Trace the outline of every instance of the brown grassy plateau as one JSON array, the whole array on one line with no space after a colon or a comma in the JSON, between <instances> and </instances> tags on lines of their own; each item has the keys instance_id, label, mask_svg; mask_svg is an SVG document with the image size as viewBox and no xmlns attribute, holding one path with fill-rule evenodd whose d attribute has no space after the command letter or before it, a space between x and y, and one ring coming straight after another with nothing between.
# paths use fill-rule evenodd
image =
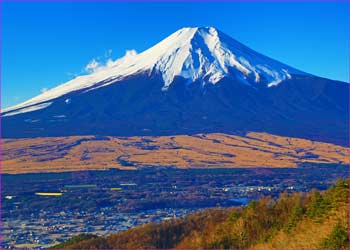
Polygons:
<instances>
[{"instance_id":1,"label":"brown grassy plateau","mask_svg":"<svg viewBox=\"0 0 350 250\"><path fill-rule=\"evenodd\" d=\"M217 133L189 135L163 136L113 137L78 136L62 137L46 137L26 139L2 139L2 173L55 172L117 168L124 169L132 169L143 166L175 166L181 168L198 168L203 167L212 168L216 167L235 168L268 167L272 168L295 167L302 163L330 163L349 164L350 149L342 146L302 139L278 136L264 133L256 133L252 132L242 136Z\"/></svg>"}]
</instances>

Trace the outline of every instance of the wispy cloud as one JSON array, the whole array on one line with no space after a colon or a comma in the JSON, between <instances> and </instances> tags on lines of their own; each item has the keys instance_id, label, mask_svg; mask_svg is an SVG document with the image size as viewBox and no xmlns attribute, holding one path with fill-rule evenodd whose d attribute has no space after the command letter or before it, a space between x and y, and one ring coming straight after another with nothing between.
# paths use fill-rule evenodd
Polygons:
<instances>
[{"instance_id":1,"label":"wispy cloud","mask_svg":"<svg viewBox=\"0 0 350 250\"><path fill-rule=\"evenodd\" d=\"M106 51L104 55L105 58L110 58L112 54L113 50L112 52L112 49L110 49Z\"/></svg>"},{"instance_id":2,"label":"wispy cloud","mask_svg":"<svg viewBox=\"0 0 350 250\"><path fill-rule=\"evenodd\" d=\"M126 50L125 55L122 57L115 60L112 59L112 49L108 49L110 50L105 51L103 55L101 56L96 57L90 60L88 64L79 72L78 73L70 72L65 73L71 78L70 80L82 75L93 73L113 66L120 63L124 63L126 62L137 54L136 50L132 49L130 50ZM42 87L40 90L41 93L44 93L50 90L50 89L46 87ZM18 101L20 98L16 96L15 98L14 96L14 101Z\"/></svg>"},{"instance_id":3,"label":"wispy cloud","mask_svg":"<svg viewBox=\"0 0 350 250\"><path fill-rule=\"evenodd\" d=\"M40 92L43 93L47 92L49 89L45 87L41 89Z\"/></svg>"},{"instance_id":4,"label":"wispy cloud","mask_svg":"<svg viewBox=\"0 0 350 250\"><path fill-rule=\"evenodd\" d=\"M79 76L81 72L80 73L76 73L68 72L66 74L67 76L75 78L75 77Z\"/></svg>"},{"instance_id":5,"label":"wispy cloud","mask_svg":"<svg viewBox=\"0 0 350 250\"><path fill-rule=\"evenodd\" d=\"M126 50L125 56L123 57L128 57L137 55L137 51L133 49L131 50Z\"/></svg>"},{"instance_id":6,"label":"wispy cloud","mask_svg":"<svg viewBox=\"0 0 350 250\"><path fill-rule=\"evenodd\" d=\"M103 55L104 56L99 56L90 60L90 62L84 67L83 72L88 73L92 73L97 71L105 67L105 66L112 65L110 64L114 61L111 58L112 53L112 49L108 49L110 50L105 51Z\"/></svg>"},{"instance_id":7,"label":"wispy cloud","mask_svg":"<svg viewBox=\"0 0 350 250\"><path fill-rule=\"evenodd\" d=\"M96 61L96 59L92 59L85 67L85 69L84 67L85 72L91 73L89 72L95 72L102 66L100 62Z\"/></svg>"},{"instance_id":8,"label":"wispy cloud","mask_svg":"<svg viewBox=\"0 0 350 250\"><path fill-rule=\"evenodd\" d=\"M100 56L92 59L84 68L83 72L88 73L93 73L114 65L121 60L125 61L134 56L138 54L137 53L136 50L132 49L133 50L126 50L125 55L121 58L114 60L111 58L112 50L110 49L104 53L104 56Z\"/></svg>"}]
</instances>

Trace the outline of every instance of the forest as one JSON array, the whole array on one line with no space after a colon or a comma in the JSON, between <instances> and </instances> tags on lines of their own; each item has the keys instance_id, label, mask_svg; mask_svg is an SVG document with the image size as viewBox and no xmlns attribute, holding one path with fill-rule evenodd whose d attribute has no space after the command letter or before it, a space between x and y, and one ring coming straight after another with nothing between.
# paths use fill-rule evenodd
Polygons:
<instances>
[{"instance_id":1,"label":"forest","mask_svg":"<svg viewBox=\"0 0 350 250\"><path fill-rule=\"evenodd\" d=\"M342 250L349 249L349 211L347 205L349 201L349 191L350 179L340 179L327 190L322 192L315 189L305 193L298 192L290 193L281 193L279 198L264 197L259 200L250 202L248 206L240 207L206 209L187 216L181 219L174 219L158 223L152 223L133 228L126 231L104 237L88 234L79 235L53 247L57 249L166 249L174 248L181 249L307 249L327 249Z\"/></svg>"}]
</instances>

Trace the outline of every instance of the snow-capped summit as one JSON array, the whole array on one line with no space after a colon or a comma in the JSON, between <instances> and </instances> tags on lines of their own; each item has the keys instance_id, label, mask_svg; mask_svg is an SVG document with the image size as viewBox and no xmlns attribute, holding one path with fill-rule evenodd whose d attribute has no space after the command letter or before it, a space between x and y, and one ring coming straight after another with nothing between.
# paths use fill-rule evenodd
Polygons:
<instances>
[{"instance_id":1,"label":"snow-capped summit","mask_svg":"<svg viewBox=\"0 0 350 250\"><path fill-rule=\"evenodd\" d=\"M231 77L249 85L254 82L264 84L267 86L273 86L286 79L290 78L292 74L306 74L260 54L247 47L216 29L212 27L197 27L193 28L182 28L142 54L144 63L143 68L152 68L162 73L165 89L171 84L175 76L182 76L190 82L201 80L205 83L216 83L224 77Z\"/></svg>"},{"instance_id":2,"label":"snow-capped summit","mask_svg":"<svg viewBox=\"0 0 350 250\"><path fill-rule=\"evenodd\" d=\"M348 84L318 77L295 69L258 53L212 27L182 28L154 46L139 54L133 51L127 52L125 56L115 61L108 61L107 65L100 67L91 74L80 76L72 80L2 112L2 136L8 138L21 137L86 135L112 135L121 136L144 135L167 135L215 132L226 133L241 133L245 131L261 131L269 133L331 142L348 145L348 137L349 99Z\"/></svg>"},{"instance_id":3,"label":"snow-capped summit","mask_svg":"<svg viewBox=\"0 0 350 250\"><path fill-rule=\"evenodd\" d=\"M286 79L290 79L292 74L305 75L307 74L258 53L247 47L216 29L212 27L195 27L193 28L183 28L177 31L149 49L139 54L133 53L128 53L122 58L110 63L96 72L86 75L80 76L18 105L3 110L5 116L42 109L50 105L50 100L64 95L70 92L80 90L91 90L111 84L116 84L128 76L143 72L153 72L162 76L164 83L162 90L167 90L176 76L182 77L190 83L198 81L204 85L209 83L214 84L218 83L222 78L227 77L239 82L252 86L269 87L274 86Z\"/></svg>"}]
</instances>

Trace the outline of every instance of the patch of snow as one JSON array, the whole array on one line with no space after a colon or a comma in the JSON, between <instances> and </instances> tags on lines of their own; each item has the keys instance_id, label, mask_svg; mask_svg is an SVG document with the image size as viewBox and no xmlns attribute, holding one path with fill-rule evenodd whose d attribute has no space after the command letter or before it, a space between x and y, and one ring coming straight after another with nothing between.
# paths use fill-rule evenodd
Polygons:
<instances>
[{"instance_id":1,"label":"patch of snow","mask_svg":"<svg viewBox=\"0 0 350 250\"><path fill-rule=\"evenodd\" d=\"M22 113L30 112L35 111L37 110L46 108L52 104L52 102L45 102L47 103L36 104L38 105L33 105L28 107L17 109L16 110L4 113L3 114L2 116L4 117L11 116Z\"/></svg>"},{"instance_id":2,"label":"patch of snow","mask_svg":"<svg viewBox=\"0 0 350 250\"><path fill-rule=\"evenodd\" d=\"M26 121L24 122L30 123L34 123L40 121L39 119L27 119L23 121Z\"/></svg>"},{"instance_id":3,"label":"patch of snow","mask_svg":"<svg viewBox=\"0 0 350 250\"><path fill-rule=\"evenodd\" d=\"M66 115L54 115L56 116L52 116L55 118L66 118Z\"/></svg>"}]
</instances>

